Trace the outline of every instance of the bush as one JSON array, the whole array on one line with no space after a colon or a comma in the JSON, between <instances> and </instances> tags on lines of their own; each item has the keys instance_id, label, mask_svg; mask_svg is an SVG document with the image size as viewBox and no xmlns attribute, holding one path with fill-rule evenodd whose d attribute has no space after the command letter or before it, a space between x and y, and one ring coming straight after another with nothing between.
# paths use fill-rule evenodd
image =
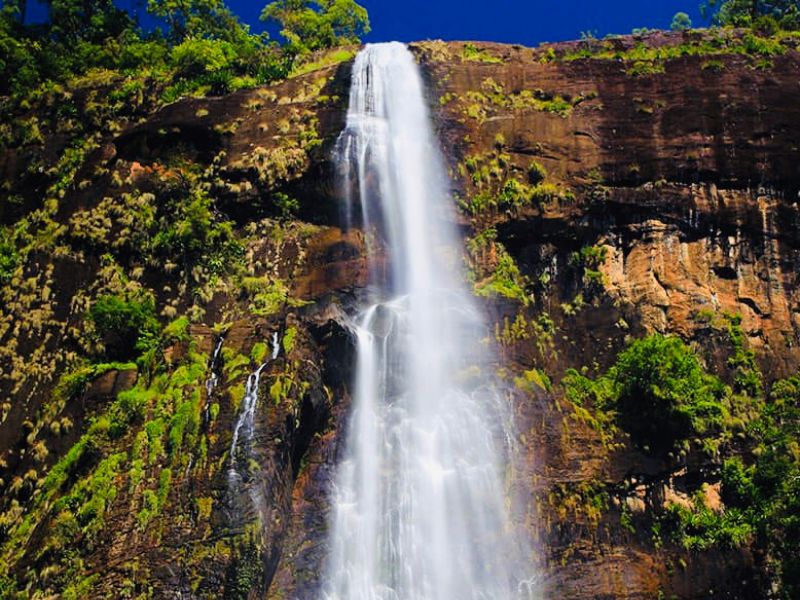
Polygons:
<instances>
[{"instance_id":1,"label":"bush","mask_svg":"<svg viewBox=\"0 0 800 600\"><path fill-rule=\"evenodd\" d=\"M616 362L607 372L594 380L572 369L568 370L562 382L567 399L580 409L590 404L598 413L595 418L600 422L614 422L628 432L636 445L652 453L663 453L684 449L691 440L702 441L704 449L714 449L728 425L728 409L730 390L716 377L705 372L695 354L679 338L655 334L633 342L618 356Z\"/></svg>"},{"instance_id":2,"label":"bush","mask_svg":"<svg viewBox=\"0 0 800 600\"><path fill-rule=\"evenodd\" d=\"M119 295L107 295L99 297L89 310L89 317L94 324L98 337L105 347L106 355L110 360L130 360L152 347L160 329L155 313L155 303L150 294L132 298Z\"/></svg>"},{"instance_id":3,"label":"bush","mask_svg":"<svg viewBox=\"0 0 800 600\"><path fill-rule=\"evenodd\" d=\"M148 68L152 69L165 65L169 51L168 47L163 41L158 39L148 40L143 40L136 38L123 45L119 57L119 68L136 70L141 69L143 65Z\"/></svg>"},{"instance_id":4,"label":"bush","mask_svg":"<svg viewBox=\"0 0 800 600\"><path fill-rule=\"evenodd\" d=\"M232 67L237 55L235 48L230 42L220 40L202 39L189 39L173 48L170 57L173 64L178 68L180 75L187 77L194 77L208 73L218 72Z\"/></svg>"},{"instance_id":5,"label":"bush","mask_svg":"<svg viewBox=\"0 0 800 600\"><path fill-rule=\"evenodd\" d=\"M667 523L674 538L687 548L704 549L714 546L728 547L740 545L753 539L767 558L769 570L776 575L776 598L793 599L800 593L800 481L800 452L797 441L800 437L800 375L774 383L768 401L757 400L760 414L749 426L741 457L733 456L724 461L721 473L721 491L725 509L721 512L712 511L697 497L692 508L674 506L669 509Z\"/></svg>"},{"instance_id":6,"label":"bush","mask_svg":"<svg viewBox=\"0 0 800 600\"><path fill-rule=\"evenodd\" d=\"M152 249L158 256L183 262L183 267L188 271L197 265L202 265L210 274L219 275L225 272L243 256L243 248L234 235L232 223L228 221L219 221L214 212L213 202L206 191L199 188L179 192L179 197L169 206L170 214L161 218L161 229L153 238Z\"/></svg>"},{"instance_id":7,"label":"bush","mask_svg":"<svg viewBox=\"0 0 800 600\"><path fill-rule=\"evenodd\" d=\"M716 512L705 504L701 491L697 493L693 499L694 508L685 507L677 504L670 505L667 509L666 518L666 531L683 546L688 549L698 551L706 550L712 547L731 548L740 547L752 538L753 528L741 511L734 509L730 509L720 513Z\"/></svg>"},{"instance_id":8,"label":"bush","mask_svg":"<svg viewBox=\"0 0 800 600\"><path fill-rule=\"evenodd\" d=\"M724 402L731 392L718 378L705 372L695 354L679 338L655 334L634 342L620 354L609 375L616 385L616 405L622 427L629 432L635 443L655 451L667 451L692 438L699 436L714 436L720 433L725 423L727 412Z\"/></svg>"},{"instance_id":9,"label":"bush","mask_svg":"<svg viewBox=\"0 0 800 600\"><path fill-rule=\"evenodd\" d=\"M547 176L547 172L544 166L536 161L532 161L528 168L528 178L529 182L533 185L537 185L541 183L545 180Z\"/></svg>"},{"instance_id":10,"label":"bush","mask_svg":"<svg viewBox=\"0 0 800 600\"><path fill-rule=\"evenodd\" d=\"M526 305L530 302L525 289L526 282L513 257L498 243L495 247L497 258L497 263L490 277L476 284L475 289L477 295L485 297L501 296Z\"/></svg>"},{"instance_id":11,"label":"bush","mask_svg":"<svg viewBox=\"0 0 800 600\"><path fill-rule=\"evenodd\" d=\"M11 238L4 229L0 229L0 285L8 283L11 279L19 263L19 256L16 247Z\"/></svg>"}]
</instances>

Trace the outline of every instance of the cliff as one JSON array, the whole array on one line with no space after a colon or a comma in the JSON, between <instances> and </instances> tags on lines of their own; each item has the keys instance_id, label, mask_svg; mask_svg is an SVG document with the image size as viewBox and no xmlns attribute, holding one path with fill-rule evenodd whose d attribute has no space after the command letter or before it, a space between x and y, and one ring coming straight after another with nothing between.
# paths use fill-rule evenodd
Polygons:
<instances>
[{"instance_id":1,"label":"cliff","mask_svg":"<svg viewBox=\"0 0 800 600\"><path fill-rule=\"evenodd\" d=\"M327 496L349 402L354 345L343 318L362 292L366 277L363 231L341 229L333 148L347 108L348 60L266 87L158 106L120 81L77 81L73 89L51 91L14 122L15 138L2 149L3 301L0 310L0 480L0 562L8 573L0 587L30 596L312 598L325 555ZM692 549L659 531L668 505L693 507L699 490L713 510L725 511L720 495L720 457L690 450L681 455L653 452L622 429L605 426L601 409L572 402L561 383L571 367L594 377L609 368L629 341L653 332L677 334L695 349L706 369L736 387L736 352L751 352L766 384L796 373L800 364L800 214L797 204L800 187L800 55L795 37L763 44L737 31L724 40L701 32L525 48L493 44L426 42L412 45L429 85L431 111L450 165L469 274L492 325L503 374L512 390L519 446L508 478L516 520L530 531L547 596L569 598L765 598L775 578L770 554L753 539ZM249 374L264 362L253 434L231 458L231 444ZM268 360L273 333L279 337L279 357Z\"/></svg>"}]
</instances>

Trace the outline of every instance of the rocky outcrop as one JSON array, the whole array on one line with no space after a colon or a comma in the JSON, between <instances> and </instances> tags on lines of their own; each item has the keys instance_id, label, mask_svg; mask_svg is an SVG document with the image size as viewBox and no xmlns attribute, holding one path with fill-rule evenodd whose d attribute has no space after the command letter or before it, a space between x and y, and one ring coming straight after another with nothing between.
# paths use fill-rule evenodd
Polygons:
<instances>
[{"instance_id":1,"label":"rocky outcrop","mask_svg":"<svg viewBox=\"0 0 800 600\"><path fill-rule=\"evenodd\" d=\"M3 485L1 555L20 588L63 593L70 577L98 594L117 597L313 598L324 563L327 497L347 414L354 353L346 316L366 284L363 232L340 229L333 144L343 124L349 68L347 61L270 86L214 98L184 100L141 115L103 134L45 219L57 243L29 256L3 293L0 447ZM746 548L694 553L652 536L652 514L667 502L681 502L704 482L712 497L718 478L703 465L681 464L637 450L624 436L610 440L564 398L558 383L567 368L605 369L629 338L653 331L675 333L694 343L710 368L727 379L731 347L721 319L741 314L741 328L768 380L795 373L800 365L800 212L797 205L800 188L800 53L791 48L773 56L668 50L705 44L699 34L659 34L644 41L630 38L529 49L506 45L429 42L412 45L429 85L431 108L451 169L470 272L495 331L498 352L514 394L519 449L510 480L515 516L537 542L537 560L549 598L766 597L762 557ZM146 193L156 212L182 181L212 198L216 218L229 220L244 250L234 273L213 277L161 257L144 259L107 239L125 239L132 226L108 207ZM59 404L52 390L93 353L85 311L98 294L132 289L152 290L163 321L186 313L193 322L185 336L166 342L158 371L113 364ZM105 500L99 530L87 530L90 519L64 529L78 542L53 537L68 520L58 503L104 458L137 451L145 438L150 446L141 473L126 465L110 478L120 492ZM280 358L264 367L262 383L245 494L233 499L229 491L230 446L247 376L258 366L274 331L282 343ZM93 455L54 491L44 479L127 389L143 390L150 405L117 436L103 433ZM42 147L6 150L1 171L18 202L1 208L7 226L42 204L43 184L34 185L24 162L37 153L56 161L66 141L55 136ZM195 398L198 419L191 446L171 451L168 432L186 398ZM512 296L491 292L500 272L511 279ZM156 447L157 411L162 411L164 449ZM225 335L219 363L209 363L218 336ZM220 383L207 394L204 382L214 371ZM104 233L102 244L88 233L96 222Z\"/></svg>"}]
</instances>

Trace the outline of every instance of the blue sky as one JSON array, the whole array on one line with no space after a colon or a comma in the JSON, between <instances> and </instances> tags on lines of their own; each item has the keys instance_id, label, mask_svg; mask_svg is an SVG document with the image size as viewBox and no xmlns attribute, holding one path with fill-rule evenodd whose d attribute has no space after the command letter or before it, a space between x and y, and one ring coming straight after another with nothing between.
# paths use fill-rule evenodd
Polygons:
<instances>
[{"instance_id":1,"label":"blue sky","mask_svg":"<svg viewBox=\"0 0 800 600\"><path fill-rule=\"evenodd\" d=\"M561 41L579 38L582 31L596 31L599 36L611 33L629 33L634 27L668 28L674 14L681 10L690 14L696 26L702 25L698 10L699 0L359 0L369 11L373 31L366 41L410 41L429 38L440 38L448 40L471 40L494 41L534 45L544 41ZM255 25L262 5L245 0L229 0L229 4L245 21Z\"/></svg>"},{"instance_id":2,"label":"blue sky","mask_svg":"<svg viewBox=\"0 0 800 600\"><path fill-rule=\"evenodd\" d=\"M535 45L544 41L560 41L580 38L581 32L591 31L600 36L610 33L629 33L634 27L668 28L674 14L681 10L690 14L696 27L703 25L698 10L699 0L359 0L369 11L373 31L367 36L366 41L409 41L432 38L451 40L482 40ZM266 1L228 0L229 6L256 31L263 31L264 25L257 19ZM138 5L140 13L147 0L119 0L118 4L130 8ZM32 12L42 14L31 1Z\"/></svg>"}]
</instances>

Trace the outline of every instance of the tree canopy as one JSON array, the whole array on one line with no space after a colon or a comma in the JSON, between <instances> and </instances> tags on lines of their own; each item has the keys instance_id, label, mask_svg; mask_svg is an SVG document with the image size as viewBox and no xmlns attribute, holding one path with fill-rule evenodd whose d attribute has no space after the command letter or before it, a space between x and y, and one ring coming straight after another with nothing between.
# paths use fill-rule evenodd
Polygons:
<instances>
[{"instance_id":1,"label":"tree canopy","mask_svg":"<svg viewBox=\"0 0 800 600\"><path fill-rule=\"evenodd\" d=\"M301 53L318 50L344 44L358 43L360 37L370 31L369 21L367 11L353 0L276 0L266 6L261 15L261 20L278 23L281 28L281 34L286 40L290 51Z\"/></svg>"},{"instance_id":2,"label":"tree canopy","mask_svg":"<svg viewBox=\"0 0 800 600\"><path fill-rule=\"evenodd\" d=\"M262 83L286 76L297 58L309 52L342 44L359 43L359 37L370 30L367 11L353 0L280 0L267 5L261 18L280 23L285 44L270 40L266 34L253 35L222 0L146 0L147 11L161 23L154 31L144 31L133 14L118 7L113 0L48 0L49 17L44 24L29 24L25 19L27 0L5 0L0 9L0 96L24 97L46 82L60 83L94 69L157 73L162 81L173 80L167 99L199 89L221 93L244 86Z\"/></svg>"},{"instance_id":3,"label":"tree canopy","mask_svg":"<svg viewBox=\"0 0 800 600\"><path fill-rule=\"evenodd\" d=\"M692 25L691 19L687 13L683 12L679 12L675 14L671 23L671 29L674 31L683 31L691 29Z\"/></svg>"},{"instance_id":4,"label":"tree canopy","mask_svg":"<svg viewBox=\"0 0 800 600\"><path fill-rule=\"evenodd\" d=\"M800 0L706 0L701 6L701 13L717 25L743 27L758 26L760 22L773 21L777 27L784 29L796 29L800 27Z\"/></svg>"}]
</instances>

